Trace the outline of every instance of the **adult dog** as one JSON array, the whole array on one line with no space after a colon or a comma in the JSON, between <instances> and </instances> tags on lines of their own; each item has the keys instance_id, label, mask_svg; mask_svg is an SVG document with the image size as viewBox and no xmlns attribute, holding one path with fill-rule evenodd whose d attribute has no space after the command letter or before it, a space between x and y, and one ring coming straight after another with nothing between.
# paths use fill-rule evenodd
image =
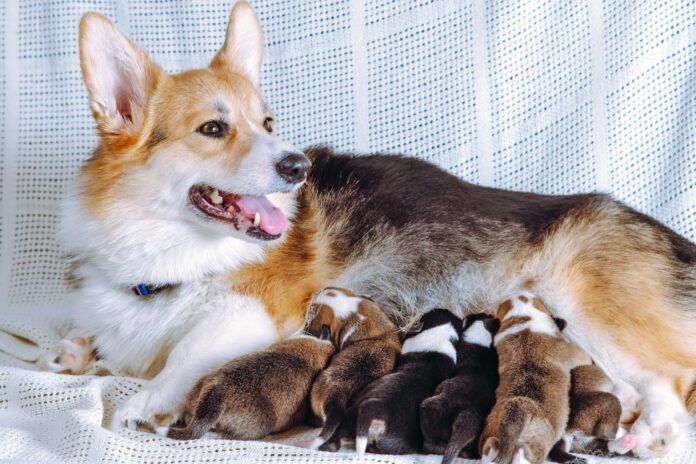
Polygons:
<instances>
[{"instance_id":1,"label":"adult dog","mask_svg":"<svg viewBox=\"0 0 696 464\"><path fill-rule=\"evenodd\" d=\"M466 183L423 161L406 157L337 155L319 147L303 154L273 135L273 117L258 88L263 46L262 28L248 3L239 1L232 9L225 42L208 68L168 75L103 16L87 13L80 24L81 64L100 138L98 148L80 172L62 215L61 233L68 251L74 254L79 285L74 313L75 328L43 362L48 370L81 373L89 366L94 350L121 371L152 379L115 414L115 425L162 425L180 416L186 393L201 376L232 358L263 348L295 331L303 323L308 302L316 291L330 284L367 295L405 320L428 308L494 307L509 296L527 290L540 296L555 315L568 321L567 337L581 346L622 387L624 406L633 401L641 411L632 431L641 439L636 452L642 457L664 453L690 422L688 408L696 411L696 397L692 389L696 367L696 246L654 220L602 194L548 196L486 188Z\"/></svg>"}]
</instances>

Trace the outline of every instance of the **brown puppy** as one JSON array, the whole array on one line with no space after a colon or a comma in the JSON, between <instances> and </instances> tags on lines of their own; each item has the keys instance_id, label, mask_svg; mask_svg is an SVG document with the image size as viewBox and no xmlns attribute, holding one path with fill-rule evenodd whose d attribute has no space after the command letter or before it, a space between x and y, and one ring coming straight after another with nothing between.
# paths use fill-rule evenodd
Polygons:
<instances>
[{"instance_id":1,"label":"brown puppy","mask_svg":"<svg viewBox=\"0 0 696 464\"><path fill-rule=\"evenodd\" d=\"M595 365L588 364L576 367L571 372L570 415L564 440L556 445L549 456L549 460L556 462L578 462L578 458L565 451L571 451L594 454L599 453L605 454L614 453L624 454L630 451L637 443L637 438L624 430L620 425L622 409L619 399L612 393L614 385L602 369Z\"/></svg>"},{"instance_id":2,"label":"brown puppy","mask_svg":"<svg viewBox=\"0 0 696 464\"><path fill-rule=\"evenodd\" d=\"M287 429L304 419L308 410L307 398L314 378L326 365L334 351L332 342L307 335L295 335L289 339L275 344L263 351L234 359L212 373L200 379L188 396L184 412L185 425L181 427L172 427L164 431L169 438L182 439L194 439L200 437L213 428L222 433L228 439L254 439Z\"/></svg>"},{"instance_id":3,"label":"brown puppy","mask_svg":"<svg viewBox=\"0 0 696 464\"><path fill-rule=\"evenodd\" d=\"M591 362L586 353L563 338L561 330L565 325L565 321L553 318L540 300L529 294L524 294L505 302L498 308L498 317L502 324L494 340L499 359L500 384L496 392L496 403L487 420L480 442L480 449L483 462L495 462L500 464L523 463L542 464L554 445L563 437L569 415L570 371L577 366Z\"/></svg>"},{"instance_id":4,"label":"brown puppy","mask_svg":"<svg viewBox=\"0 0 696 464\"><path fill-rule=\"evenodd\" d=\"M312 317L308 329L311 334L321 337L322 331L330 334L338 352L333 356L328 368L320 373L311 389L311 405L313 413L322 421L323 429L317 438L311 443L310 447L316 449L332 436L340 424L349 399L368 384L392 371L401 346L397 327L372 300L344 289L334 288L326 288L315 297L311 310Z\"/></svg>"}]
</instances>

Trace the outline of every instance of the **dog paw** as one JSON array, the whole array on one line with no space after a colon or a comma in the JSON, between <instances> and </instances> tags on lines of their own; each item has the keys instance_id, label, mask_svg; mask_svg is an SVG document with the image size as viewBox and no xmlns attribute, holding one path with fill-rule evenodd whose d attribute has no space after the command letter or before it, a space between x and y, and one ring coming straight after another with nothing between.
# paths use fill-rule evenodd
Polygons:
<instances>
[{"instance_id":1,"label":"dog paw","mask_svg":"<svg viewBox=\"0 0 696 464\"><path fill-rule=\"evenodd\" d=\"M677 422L673 420L666 420L650 422L642 418L636 421L631 430L630 434L625 436L620 440L627 440L627 437L634 437L634 444L633 453L640 458L651 458L664 456L679 438L679 426Z\"/></svg>"},{"instance_id":2,"label":"dog paw","mask_svg":"<svg viewBox=\"0 0 696 464\"><path fill-rule=\"evenodd\" d=\"M117 411L112 422L112 429L117 429L125 427L131 430L141 430L166 436L168 430L170 425L176 422L181 415L181 408L174 403L165 400L166 396L161 395L159 391L151 391L146 389L137 393L126 401Z\"/></svg>"},{"instance_id":3,"label":"dog paw","mask_svg":"<svg viewBox=\"0 0 696 464\"><path fill-rule=\"evenodd\" d=\"M637 446L638 442L638 438L636 435L630 434L623 428L619 428L616 439L607 441L607 448L610 453L614 453L622 455L626 454L631 451Z\"/></svg>"},{"instance_id":4,"label":"dog paw","mask_svg":"<svg viewBox=\"0 0 696 464\"><path fill-rule=\"evenodd\" d=\"M81 337L61 340L54 350L44 355L37 360L37 366L42 370L52 372L67 374L80 374L84 372L91 366L94 361L94 356L91 344L88 339Z\"/></svg>"}]
</instances>

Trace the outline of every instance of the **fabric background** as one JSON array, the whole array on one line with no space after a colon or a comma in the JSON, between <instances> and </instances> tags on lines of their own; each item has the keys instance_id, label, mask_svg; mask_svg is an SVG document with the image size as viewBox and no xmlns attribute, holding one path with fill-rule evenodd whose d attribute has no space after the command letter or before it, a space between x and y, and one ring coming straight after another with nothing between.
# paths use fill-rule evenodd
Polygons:
<instances>
[{"instance_id":1,"label":"fabric background","mask_svg":"<svg viewBox=\"0 0 696 464\"><path fill-rule=\"evenodd\" d=\"M279 134L299 146L328 142L337 149L404 153L425 158L470 181L507 188L556 193L600 190L613 192L616 197L662 221L693 241L696 235L696 0L472 0L257 0L252 2L265 28L267 45L262 87L277 116ZM266 442L204 441L178 444L145 434L114 435L100 427L117 405L140 385L136 380L115 376L70 377L35 372L29 362L58 339L67 288L63 276L68 266L54 237L57 201L96 143L77 57L77 24L84 11L95 10L109 16L170 72L204 66L220 46L232 1L191 0L6 0L0 4L0 420L0 459L23 462L240 462L250 460L274 462L338 462L338 457ZM413 462L412 458L370 456L361 462ZM696 462L696 452L687 450L664 462ZM290 444L307 437L289 434L275 440ZM102 375L109 366L98 366L92 373Z\"/></svg>"}]
</instances>

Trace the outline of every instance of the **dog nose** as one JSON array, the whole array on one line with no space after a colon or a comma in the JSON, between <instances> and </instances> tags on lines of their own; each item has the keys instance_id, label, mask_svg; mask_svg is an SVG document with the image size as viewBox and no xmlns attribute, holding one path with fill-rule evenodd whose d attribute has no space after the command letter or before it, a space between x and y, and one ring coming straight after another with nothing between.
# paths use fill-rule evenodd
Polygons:
<instances>
[{"instance_id":1,"label":"dog nose","mask_svg":"<svg viewBox=\"0 0 696 464\"><path fill-rule=\"evenodd\" d=\"M303 181L306 179L311 163L309 159L302 154L290 153L283 157L275 166L277 173L285 180L290 183L298 183Z\"/></svg>"}]
</instances>

